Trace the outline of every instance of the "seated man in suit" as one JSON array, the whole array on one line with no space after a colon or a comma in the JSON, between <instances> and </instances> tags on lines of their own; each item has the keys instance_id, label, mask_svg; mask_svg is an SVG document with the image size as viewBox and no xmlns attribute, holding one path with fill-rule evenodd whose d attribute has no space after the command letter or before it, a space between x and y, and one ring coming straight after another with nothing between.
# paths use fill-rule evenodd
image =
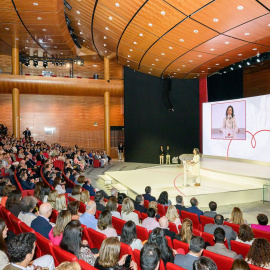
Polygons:
<instances>
[{"instance_id":1,"label":"seated man in suit","mask_svg":"<svg viewBox=\"0 0 270 270\"><path fill-rule=\"evenodd\" d=\"M237 253L226 248L226 247L224 244L226 240L225 233L225 232L222 228L218 227L217 227L214 232L214 241L217 243L213 246L208 246L206 249L214 253L215 253L228 257L235 259L240 258L242 258L242 255L237 255Z\"/></svg>"},{"instance_id":2,"label":"seated man in suit","mask_svg":"<svg viewBox=\"0 0 270 270\"><path fill-rule=\"evenodd\" d=\"M156 198L152 196L151 195L151 187L149 186L148 185L145 189L145 194L143 194L144 199L150 201L148 202L155 201L156 201Z\"/></svg>"},{"instance_id":3,"label":"seated man in suit","mask_svg":"<svg viewBox=\"0 0 270 270\"><path fill-rule=\"evenodd\" d=\"M203 210L202 212L199 208L198 210L198 204L199 204L198 200L194 197L193 196L190 200L191 207L190 207L185 210L191 213L197 214L199 219L200 222L200 215L203 215Z\"/></svg>"},{"instance_id":4,"label":"seated man in suit","mask_svg":"<svg viewBox=\"0 0 270 270\"><path fill-rule=\"evenodd\" d=\"M180 254L176 254L175 258L174 263L175 264L179 266L188 270L193 270L193 265L194 261L198 260L203 252L205 243L202 237L195 236L194 235L190 241L189 250L188 254L184 255Z\"/></svg>"},{"instance_id":5,"label":"seated man in suit","mask_svg":"<svg viewBox=\"0 0 270 270\"><path fill-rule=\"evenodd\" d=\"M8 244L7 249L9 257L11 263L4 267L5 270L10 270L33 269L37 269L37 267L48 268L49 270L53 270L55 268L54 261L53 257L50 255L46 255L42 256L32 262L33 258L35 254L36 243L37 239L34 233L24 233L16 235ZM33 265L30 263L31 261ZM3 261L0 262L3 263ZM29 266L32 265L32 267Z\"/></svg>"},{"instance_id":6,"label":"seated man in suit","mask_svg":"<svg viewBox=\"0 0 270 270\"><path fill-rule=\"evenodd\" d=\"M37 180L28 178L27 172L24 170L22 170L19 176L19 178L21 185L24 190L30 190L35 188L35 183L39 182L38 178Z\"/></svg>"},{"instance_id":7,"label":"seated man in suit","mask_svg":"<svg viewBox=\"0 0 270 270\"><path fill-rule=\"evenodd\" d=\"M136 198L135 205L134 203L135 209L135 210L139 211L141 213L146 213L147 211L147 210L144 206L144 197L141 195L137 195Z\"/></svg>"},{"instance_id":8,"label":"seated man in suit","mask_svg":"<svg viewBox=\"0 0 270 270\"><path fill-rule=\"evenodd\" d=\"M143 247L141 251L140 257L141 269L144 270L158 270L159 268L160 261L161 257L161 252L159 248L154 244L146 243Z\"/></svg>"},{"instance_id":9,"label":"seated man in suit","mask_svg":"<svg viewBox=\"0 0 270 270\"><path fill-rule=\"evenodd\" d=\"M52 212L52 205L49 203L44 203L40 205L39 211L40 215L37 218L33 220L31 224L31 228L42 235L46 238L49 239L48 235L51 229L52 229L52 225L49 222L49 217L51 216Z\"/></svg>"},{"instance_id":10,"label":"seated man in suit","mask_svg":"<svg viewBox=\"0 0 270 270\"><path fill-rule=\"evenodd\" d=\"M169 230L169 222L167 218L165 217L167 216L164 216L159 219L160 228L164 231L164 235L167 236L169 236L173 242L174 238L175 240L176 233L172 231Z\"/></svg>"},{"instance_id":11,"label":"seated man in suit","mask_svg":"<svg viewBox=\"0 0 270 270\"><path fill-rule=\"evenodd\" d=\"M223 225L224 219L223 215L217 214L214 219L215 223L216 224L206 224L204 228L204 232L212 234L214 234L215 229L218 227L222 228L225 232L225 236L228 242L229 249L231 249L230 241L233 240L235 240L237 236L237 233L230 227L226 225Z\"/></svg>"},{"instance_id":12,"label":"seated man in suit","mask_svg":"<svg viewBox=\"0 0 270 270\"><path fill-rule=\"evenodd\" d=\"M96 206L96 210L101 211L107 210L106 209L104 205L104 197L102 193L103 192L97 191L95 197Z\"/></svg>"},{"instance_id":13,"label":"seated man in suit","mask_svg":"<svg viewBox=\"0 0 270 270\"><path fill-rule=\"evenodd\" d=\"M184 205L183 197L181 195L177 195L176 198L176 204L175 206L178 211L179 209L180 214L182 210L186 211L186 207Z\"/></svg>"},{"instance_id":14,"label":"seated man in suit","mask_svg":"<svg viewBox=\"0 0 270 270\"><path fill-rule=\"evenodd\" d=\"M209 207L210 211L206 211L204 212L204 216L211 217L209 218L214 218L217 213L216 211L217 207L217 206L216 202L212 201L209 203Z\"/></svg>"}]
</instances>

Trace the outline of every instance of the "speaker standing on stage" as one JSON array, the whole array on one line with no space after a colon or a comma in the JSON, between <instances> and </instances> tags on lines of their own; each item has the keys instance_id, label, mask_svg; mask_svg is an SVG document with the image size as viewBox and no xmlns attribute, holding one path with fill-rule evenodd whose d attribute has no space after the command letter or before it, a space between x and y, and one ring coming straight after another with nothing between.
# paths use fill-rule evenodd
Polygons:
<instances>
[{"instance_id":1,"label":"speaker standing on stage","mask_svg":"<svg viewBox=\"0 0 270 270\"><path fill-rule=\"evenodd\" d=\"M192 162L191 160L192 170L192 175L195 176L196 180L196 184L195 182L194 186L200 186L200 153L198 148L194 148L193 152L194 156Z\"/></svg>"},{"instance_id":2,"label":"speaker standing on stage","mask_svg":"<svg viewBox=\"0 0 270 270\"><path fill-rule=\"evenodd\" d=\"M170 164L170 149L169 145L167 145L166 154L166 164Z\"/></svg>"},{"instance_id":3,"label":"speaker standing on stage","mask_svg":"<svg viewBox=\"0 0 270 270\"><path fill-rule=\"evenodd\" d=\"M160 160L160 164L164 164L164 153L163 146L160 146L159 154Z\"/></svg>"},{"instance_id":4,"label":"speaker standing on stage","mask_svg":"<svg viewBox=\"0 0 270 270\"><path fill-rule=\"evenodd\" d=\"M27 126L26 129L23 133L23 135L25 136L25 140L26 139L31 137L31 132L28 128Z\"/></svg>"},{"instance_id":5,"label":"speaker standing on stage","mask_svg":"<svg viewBox=\"0 0 270 270\"><path fill-rule=\"evenodd\" d=\"M121 141L118 147L118 154L119 162L121 160L122 162L123 158L123 153L124 147Z\"/></svg>"}]
</instances>

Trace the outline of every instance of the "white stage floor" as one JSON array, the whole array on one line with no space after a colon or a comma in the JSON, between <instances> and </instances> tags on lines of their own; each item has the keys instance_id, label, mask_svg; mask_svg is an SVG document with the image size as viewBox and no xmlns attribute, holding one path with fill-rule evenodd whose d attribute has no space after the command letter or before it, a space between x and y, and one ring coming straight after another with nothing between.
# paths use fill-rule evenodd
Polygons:
<instances>
[{"instance_id":1,"label":"white stage floor","mask_svg":"<svg viewBox=\"0 0 270 270\"><path fill-rule=\"evenodd\" d=\"M190 198L194 196L198 198L200 205L204 207L208 206L209 201L214 200L220 205L226 205L234 203L243 203L263 200L263 191L262 193L263 184L269 184L270 167L260 165L226 160L203 158L201 162L201 187L194 187L195 180L189 172L188 175L188 182L189 186L183 188L183 167L180 165L162 165L141 169L126 171L110 171L105 173L108 179L112 179L112 183L116 183L120 191L129 193L144 194L144 188L149 184L152 188L152 195L158 198L159 194L164 190L168 191L170 200L175 204L175 197L180 194L184 196L187 206Z\"/></svg>"}]
</instances>

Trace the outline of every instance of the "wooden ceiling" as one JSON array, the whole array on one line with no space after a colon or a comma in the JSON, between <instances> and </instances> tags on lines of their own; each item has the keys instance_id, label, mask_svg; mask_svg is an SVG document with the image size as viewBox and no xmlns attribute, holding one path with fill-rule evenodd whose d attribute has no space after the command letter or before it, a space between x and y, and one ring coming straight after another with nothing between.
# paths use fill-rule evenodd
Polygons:
<instances>
[{"instance_id":1,"label":"wooden ceiling","mask_svg":"<svg viewBox=\"0 0 270 270\"><path fill-rule=\"evenodd\" d=\"M11 47L18 43L21 51L28 51L30 55L32 50L38 50L40 54L45 52L50 55L60 55L67 57L79 55L86 58L90 55L98 55L101 63L103 57L107 57L123 65L142 72L156 76L165 76L169 75L175 78L183 78L190 79L204 77L232 64L264 52L270 51L270 0L145 0L66 0L72 7L71 11L64 7L63 0L2 0L0 10L0 24L1 42ZM71 21L71 25L82 47L81 51L77 48L69 35L64 16L64 10ZM8 51L7 47L3 51Z\"/></svg>"}]
</instances>

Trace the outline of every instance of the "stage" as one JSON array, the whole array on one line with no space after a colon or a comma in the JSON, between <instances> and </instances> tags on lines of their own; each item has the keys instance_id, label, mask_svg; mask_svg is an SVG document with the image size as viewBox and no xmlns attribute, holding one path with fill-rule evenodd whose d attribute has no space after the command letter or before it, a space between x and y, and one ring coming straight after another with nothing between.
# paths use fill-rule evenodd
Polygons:
<instances>
[{"instance_id":1,"label":"stage","mask_svg":"<svg viewBox=\"0 0 270 270\"><path fill-rule=\"evenodd\" d=\"M149 184L152 188L152 195L158 198L159 194L164 190L168 191L170 200L174 203L176 195L183 195L187 206L189 203L190 198L195 196L199 201L201 207L207 207L210 200L216 201L218 205L225 205L258 201L263 200L263 184L270 184L270 167L262 165L230 160L209 158L201 158L201 187L194 187L195 180L189 171L188 176L187 187L183 187L183 166L178 164L168 165L153 165L153 167L126 171L107 171L101 178L107 183L118 188L120 192L124 192L133 198L135 195L145 193L144 188Z\"/></svg>"}]
</instances>

